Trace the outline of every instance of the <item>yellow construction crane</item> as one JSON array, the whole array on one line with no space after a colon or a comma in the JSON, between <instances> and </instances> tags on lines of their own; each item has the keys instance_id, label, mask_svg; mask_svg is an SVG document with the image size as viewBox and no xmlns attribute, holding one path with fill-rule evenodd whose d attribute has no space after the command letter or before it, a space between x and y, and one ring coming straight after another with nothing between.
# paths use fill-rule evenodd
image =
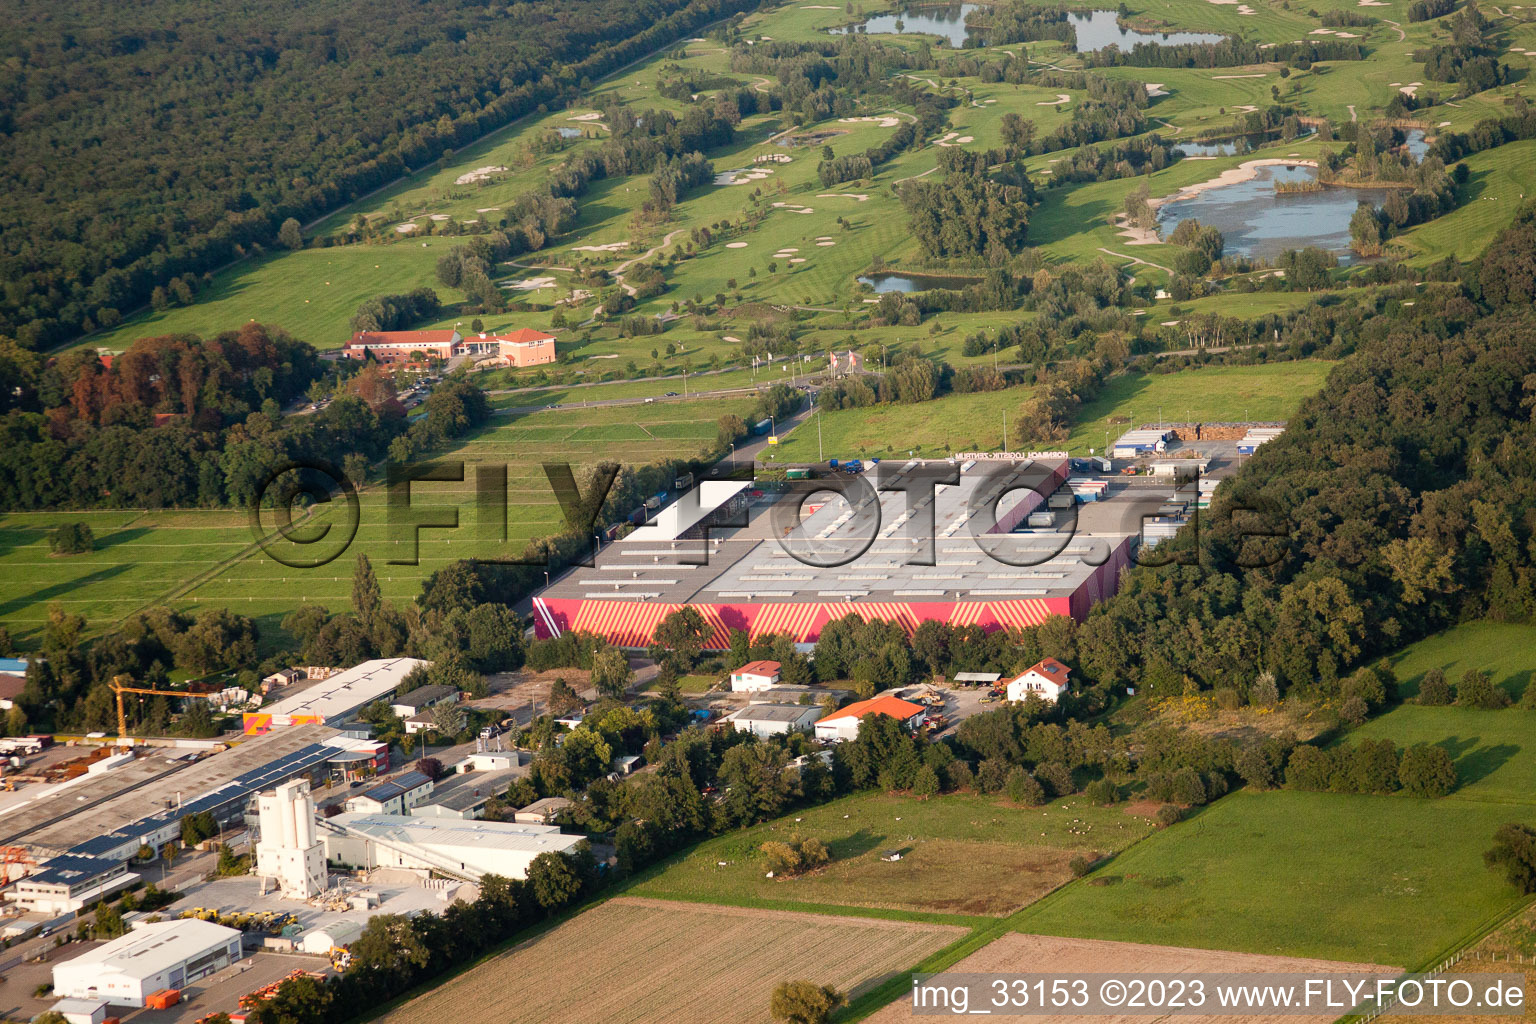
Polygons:
<instances>
[{"instance_id":1,"label":"yellow construction crane","mask_svg":"<svg viewBox=\"0 0 1536 1024\"><path fill-rule=\"evenodd\" d=\"M128 693L147 695L157 695L182 698L206 698L212 695L181 691L159 690L125 685L125 681L132 681L125 675L113 676L110 687L116 695L118 734L120 742L128 739L123 694Z\"/></svg>"}]
</instances>

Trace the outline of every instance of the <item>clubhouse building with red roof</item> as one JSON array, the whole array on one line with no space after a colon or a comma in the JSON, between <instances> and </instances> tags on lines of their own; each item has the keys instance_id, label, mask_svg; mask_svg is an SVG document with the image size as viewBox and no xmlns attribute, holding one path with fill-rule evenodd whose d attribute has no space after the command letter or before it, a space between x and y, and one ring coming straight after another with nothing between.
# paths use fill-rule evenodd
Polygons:
<instances>
[{"instance_id":1,"label":"clubhouse building with red roof","mask_svg":"<svg viewBox=\"0 0 1536 1024\"><path fill-rule=\"evenodd\" d=\"M465 337L455 330L391 331L358 331L341 350L342 357L354 359L371 359L389 364L438 359L446 361L459 356L471 356L476 362L495 360L506 366L523 367L552 363L556 360L555 336L533 329L521 328L505 334L481 333Z\"/></svg>"}]
</instances>

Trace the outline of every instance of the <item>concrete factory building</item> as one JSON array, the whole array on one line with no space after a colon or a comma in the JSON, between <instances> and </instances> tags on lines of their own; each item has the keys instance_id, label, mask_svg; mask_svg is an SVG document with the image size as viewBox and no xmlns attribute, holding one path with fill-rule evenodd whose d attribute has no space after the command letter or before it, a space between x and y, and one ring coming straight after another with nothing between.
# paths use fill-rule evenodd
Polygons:
<instances>
[{"instance_id":1,"label":"concrete factory building","mask_svg":"<svg viewBox=\"0 0 1536 1024\"><path fill-rule=\"evenodd\" d=\"M95 857L62 855L48 859L35 871L21 878L6 895L7 900L19 907L25 913L59 915L76 912L91 904L112 898L115 893L139 881L140 875L129 871L122 861Z\"/></svg>"},{"instance_id":2,"label":"concrete factory building","mask_svg":"<svg viewBox=\"0 0 1536 1024\"><path fill-rule=\"evenodd\" d=\"M193 918L141 924L128 934L91 949L73 959L55 966L52 971L55 994L65 997L89 1000L106 999L110 1004L143 1007L147 995L165 988L179 989L238 961L241 955L241 933L234 929Z\"/></svg>"},{"instance_id":3,"label":"concrete factory building","mask_svg":"<svg viewBox=\"0 0 1536 1024\"><path fill-rule=\"evenodd\" d=\"M1057 614L1082 620L1093 605L1114 593L1134 550L1144 504L1158 505L1162 497L1115 480L1086 502L1069 483L1069 461L1062 452L981 460L900 463L875 492L875 474L833 476L782 495L754 493L748 483L706 481L659 512L653 522L610 544L596 556L594 567L570 572L533 598L534 624L540 638L575 630L595 632L621 648L645 648L661 620L686 604L702 614L711 629L705 648L726 650L731 632L787 634L795 643L814 643L828 621L848 615L896 622L911 634L923 620L985 630L1036 625ZM958 484L924 485L920 480L925 471L955 472Z\"/></svg>"},{"instance_id":4,"label":"concrete factory building","mask_svg":"<svg viewBox=\"0 0 1536 1024\"><path fill-rule=\"evenodd\" d=\"M475 882L488 873L523 880L534 858L546 852L568 853L585 839L581 836L563 834L557 826L401 815L344 813L322 821L322 834L328 862L342 866L367 869L385 867L437 873Z\"/></svg>"},{"instance_id":5,"label":"concrete factory building","mask_svg":"<svg viewBox=\"0 0 1536 1024\"><path fill-rule=\"evenodd\" d=\"M264 881L273 881L282 896L294 899L308 899L327 889L327 874L324 850L316 835L314 803L307 780L294 780L276 788L272 793L262 793L258 799L260 838L256 848L257 860L256 872Z\"/></svg>"},{"instance_id":6,"label":"concrete factory building","mask_svg":"<svg viewBox=\"0 0 1536 1024\"><path fill-rule=\"evenodd\" d=\"M274 729L306 724L336 725L371 703L391 695L414 668L431 664L425 660L411 658L372 659L336 674L299 692L243 716L243 731L248 735L262 735Z\"/></svg>"}]
</instances>

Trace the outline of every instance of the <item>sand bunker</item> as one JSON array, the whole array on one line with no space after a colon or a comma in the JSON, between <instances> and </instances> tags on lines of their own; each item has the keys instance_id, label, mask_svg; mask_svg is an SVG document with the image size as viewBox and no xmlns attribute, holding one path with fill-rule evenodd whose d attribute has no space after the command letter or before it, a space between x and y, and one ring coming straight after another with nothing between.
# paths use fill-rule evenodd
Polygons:
<instances>
[{"instance_id":1,"label":"sand bunker","mask_svg":"<svg viewBox=\"0 0 1536 1024\"><path fill-rule=\"evenodd\" d=\"M445 214L434 214L430 216L433 221L442 222L450 220L452 216Z\"/></svg>"},{"instance_id":2,"label":"sand bunker","mask_svg":"<svg viewBox=\"0 0 1536 1024\"><path fill-rule=\"evenodd\" d=\"M1166 203L1192 198L1207 190L1251 180L1257 176L1258 168L1268 166L1292 166L1317 167L1317 162L1313 160L1282 158L1265 158L1246 162L1207 181L1186 186L1173 196L1152 200L1151 205L1156 207Z\"/></svg>"},{"instance_id":3,"label":"sand bunker","mask_svg":"<svg viewBox=\"0 0 1536 1024\"><path fill-rule=\"evenodd\" d=\"M1399 91L1403 94L1413 98L1418 88L1422 86L1422 82L1414 82L1407 85L1400 87Z\"/></svg>"},{"instance_id":4,"label":"sand bunker","mask_svg":"<svg viewBox=\"0 0 1536 1024\"><path fill-rule=\"evenodd\" d=\"M1146 83L1145 87L1148 97L1157 97L1169 95L1169 91L1165 87L1164 83Z\"/></svg>"},{"instance_id":5,"label":"sand bunker","mask_svg":"<svg viewBox=\"0 0 1536 1024\"><path fill-rule=\"evenodd\" d=\"M394 229L398 233L406 234L414 231L418 228L417 224L408 222L399 225Z\"/></svg>"},{"instance_id":6,"label":"sand bunker","mask_svg":"<svg viewBox=\"0 0 1536 1024\"><path fill-rule=\"evenodd\" d=\"M498 207L493 207L489 208L480 208L475 211L482 214L486 213L499 211L501 209Z\"/></svg>"},{"instance_id":7,"label":"sand bunker","mask_svg":"<svg viewBox=\"0 0 1536 1024\"><path fill-rule=\"evenodd\" d=\"M817 194L817 198L850 198L860 202L867 201L869 197L867 194L845 193L824 193Z\"/></svg>"},{"instance_id":8,"label":"sand bunker","mask_svg":"<svg viewBox=\"0 0 1536 1024\"><path fill-rule=\"evenodd\" d=\"M586 122L599 120L603 115L599 112L589 112L581 114L568 116L567 120Z\"/></svg>"},{"instance_id":9,"label":"sand bunker","mask_svg":"<svg viewBox=\"0 0 1536 1024\"><path fill-rule=\"evenodd\" d=\"M1071 98L1069 94L1058 94L1058 98L1053 101L1041 101L1036 103L1036 105L1043 106L1056 106L1070 102Z\"/></svg>"},{"instance_id":10,"label":"sand bunker","mask_svg":"<svg viewBox=\"0 0 1536 1024\"><path fill-rule=\"evenodd\" d=\"M629 244L626 240L598 245L583 245L573 247L573 251L592 252L617 252L628 248Z\"/></svg>"},{"instance_id":11,"label":"sand bunker","mask_svg":"<svg viewBox=\"0 0 1536 1024\"><path fill-rule=\"evenodd\" d=\"M462 185L470 184L490 179L495 174L505 172L507 167L499 165L487 165L461 175L455 180L455 184Z\"/></svg>"},{"instance_id":12,"label":"sand bunker","mask_svg":"<svg viewBox=\"0 0 1536 1024\"><path fill-rule=\"evenodd\" d=\"M551 276L543 276L504 283L502 287L512 290L527 291L537 290L555 285L555 278Z\"/></svg>"},{"instance_id":13,"label":"sand bunker","mask_svg":"<svg viewBox=\"0 0 1536 1024\"><path fill-rule=\"evenodd\" d=\"M731 249L740 249L748 247L748 242L736 241L738 242L732 242L726 243L726 248Z\"/></svg>"},{"instance_id":14,"label":"sand bunker","mask_svg":"<svg viewBox=\"0 0 1536 1024\"><path fill-rule=\"evenodd\" d=\"M842 123L875 122L879 127L886 128L895 127L900 123L899 119L893 116L863 116L859 117L847 117L838 119Z\"/></svg>"},{"instance_id":15,"label":"sand bunker","mask_svg":"<svg viewBox=\"0 0 1536 1024\"><path fill-rule=\"evenodd\" d=\"M836 245L836 241L819 241L816 243L818 247L831 247Z\"/></svg>"},{"instance_id":16,"label":"sand bunker","mask_svg":"<svg viewBox=\"0 0 1536 1024\"><path fill-rule=\"evenodd\" d=\"M792 264L802 264L808 261L804 258L800 258L791 258L788 262Z\"/></svg>"}]
</instances>

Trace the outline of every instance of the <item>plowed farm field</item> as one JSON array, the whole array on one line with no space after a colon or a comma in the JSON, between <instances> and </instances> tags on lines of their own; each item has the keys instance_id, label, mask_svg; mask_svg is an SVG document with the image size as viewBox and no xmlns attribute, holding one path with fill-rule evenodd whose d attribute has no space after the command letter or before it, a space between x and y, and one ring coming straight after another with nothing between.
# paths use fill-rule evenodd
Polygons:
<instances>
[{"instance_id":1,"label":"plowed farm field","mask_svg":"<svg viewBox=\"0 0 1536 1024\"><path fill-rule=\"evenodd\" d=\"M946 970L952 973L1038 974L1064 976L1094 973L1128 975L1292 973L1320 976L1333 973L1401 973L1399 968L1324 960L1100 940L1011 933L998 938ZM1198 1021L1202 1024L1238 1024L1329 1024L1338 1015L1328 1014L1317 1017L1249 1014L1187 1016L1170 1014L1157 1019L1165 1022ZM1073 1024L1089 1019L1098 1024L1144 1024L1148 1017L1132 1015L1086 1017L1067 1014L1029 1016L1030 1024ZM923 1019L914 1013L910 994L868 1018L869 1024L894 1024Z\"/></svg>"},{"instance_id":2,"label":"plowed farm field","mask_svg":"<svg viewBox=\"0 0 1536 1024\"><path fill-rule=\"evenodd\" d=\"M742 1024L767 1020L771 992L781 980L805 979L855 995L965 936L964 928L918 923L706 905L637 898L617 898L585 912L546 933L518 945L383 1016L387 1024L437 1024L459 1020L493 1020L503 1024L635 1024L665 1020L670 1024Z\"/></svg>"}]
</instances>

